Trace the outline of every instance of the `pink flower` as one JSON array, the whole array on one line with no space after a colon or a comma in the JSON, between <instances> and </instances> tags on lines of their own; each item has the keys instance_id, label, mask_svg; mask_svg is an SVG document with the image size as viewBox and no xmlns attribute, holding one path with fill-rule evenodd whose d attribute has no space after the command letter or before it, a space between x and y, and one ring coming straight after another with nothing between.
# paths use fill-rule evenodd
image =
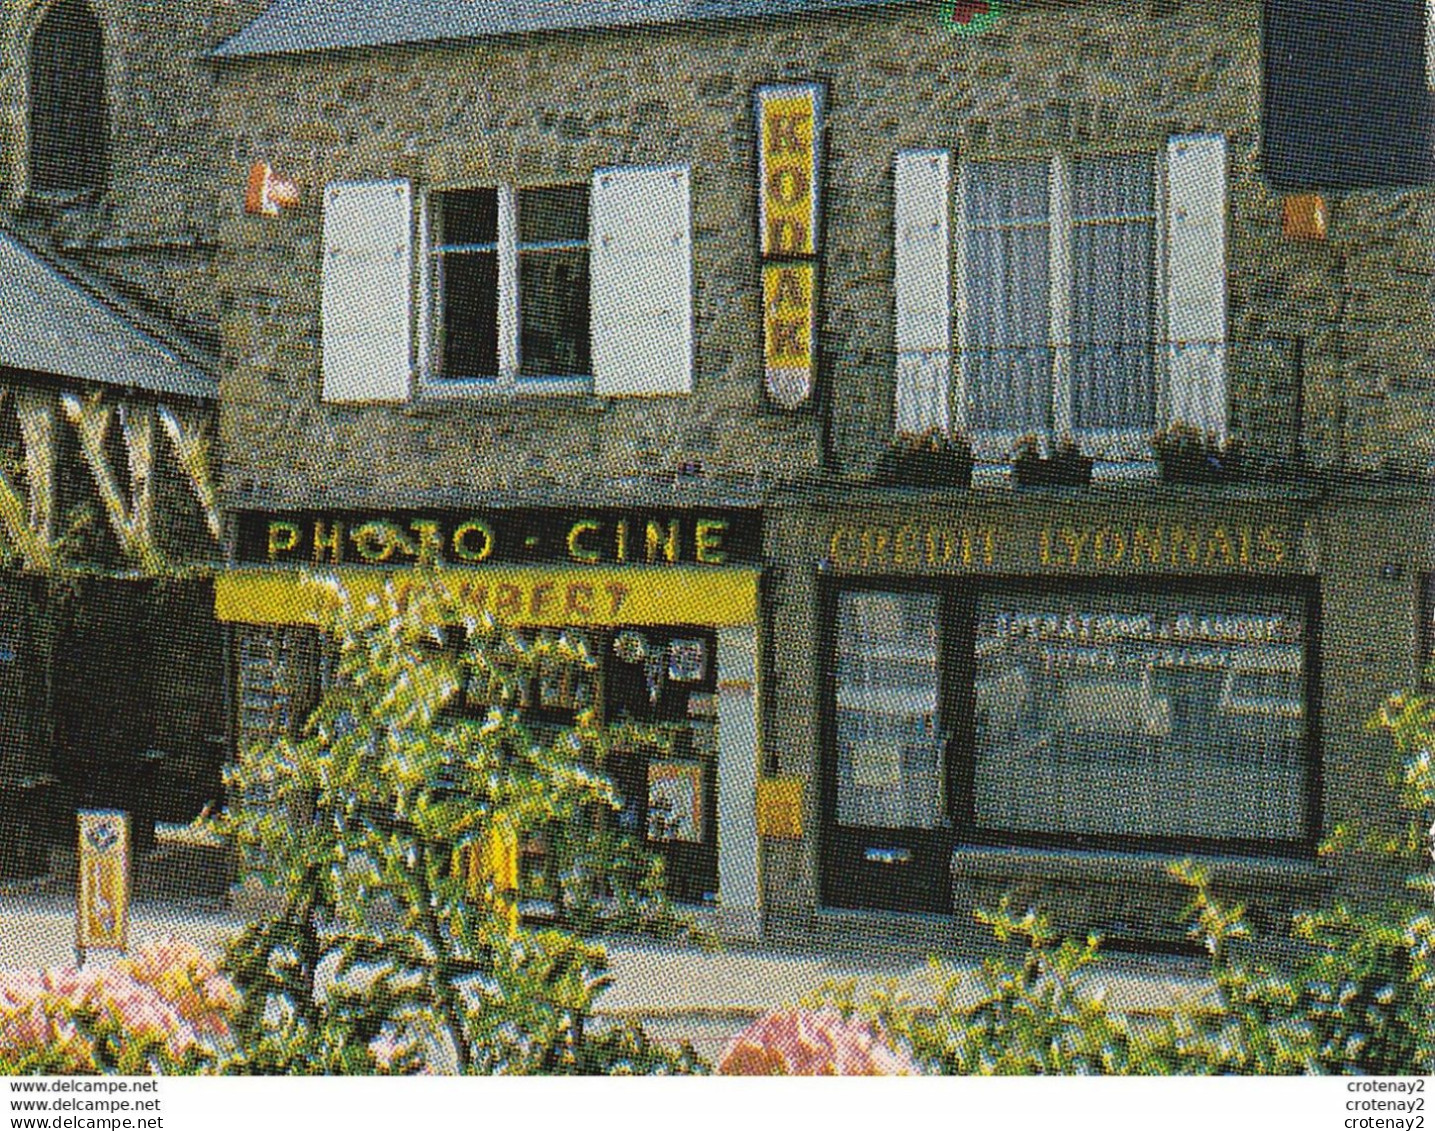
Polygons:
<instances>
[{"instance_id":1,"label":"pink flower","mask_svg":"<svg viewBox=\"0 0 1435 1131\"><path fill-rule=\"evenodd\" d=\"M72 967L0 972L0 1052L15 1054L49 1053L71 1071L96 1071L95 1046L76 1022L90 1017L114 1028L123 1045L159 1043L176 1059L202 1046L204 1037L225 1037L229 1031L229 1016L238 1005L238 994L200 950L180 940L166 939L145 946L111 966Z\"/></svg>"},{"instance_id":2,"label":"pink flower","mask_svg":"<svg viewBox=\"0 0 1435 1131\"><path fill-rule=\"evenodd\" d=\"M844 1019L838 1011L829 1008L818 1011L794 1010L768 1012L728 1043L718 1061L718 1072L727 1075L917 1075L915 1064L892 1049L864 1022Z\"/></svg>"}]
</instances>

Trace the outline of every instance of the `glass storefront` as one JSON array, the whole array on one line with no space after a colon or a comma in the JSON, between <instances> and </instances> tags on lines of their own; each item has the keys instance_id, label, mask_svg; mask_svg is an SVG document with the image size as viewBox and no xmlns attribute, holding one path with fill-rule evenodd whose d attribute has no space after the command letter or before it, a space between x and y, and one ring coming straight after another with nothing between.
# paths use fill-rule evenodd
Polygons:
<instances>
[{"instance_id":1,"label":"glass storefront","mask_svg":"<svg viewBox=\"0 0 1435 1131\"><path fill-rule=\"evenodd\" d=\"M1297 842L1307 837L1305 617L1300 599L1287 595L1161 592L1060 594L1015 590L977 596L975 626L975 728L972 827L983 831L1097 837L1191 838L1251 842Z\"/></svg>"},{"instance_id":2,"label":"glass storefront","mask_svg":"<svg viewBox=\"0 0 1435 1131\"><path fill-rule=\"evenodd\" d=\"M543 645L541 662L528 669L509 665L495 652L494 672L485 677L475 671L450 708L457 713L480 717L504 697L496 672L531 671L511 689L510 702L521 712L525 722L540 738L575 724L578 713L593 710L614 736L605 771L618 789L619 808L602 819L610 830L663 858L669 896L683 902L712 903L717 893L717 633L701 626L621 626L602 629L517 628L491 647ZM316 702L328 664L317 631L303 626L244 626L237 632L238 695L235 735L240 748L294 734ZM551 901L560 882L550 835L521 846L520 875L525 897Z\"/></svg>"},{"instance_id":3,"label":"glass storefront","mask_svg":"<svg viewBox=\"0 0 1435 1131\"><path fill-rule=\"evenodd\" d=\"M1319 830L1312 726L1318 605L1313 588L1300 582L1222 583L1197 578L1122 582L1064 579L1062 584L964 578L918 585L848 582L828 593L833 626L824 789L824 901L830 905L942 909L952 848L967 844L1304 855Z\"/></svg>"}]
</instances>

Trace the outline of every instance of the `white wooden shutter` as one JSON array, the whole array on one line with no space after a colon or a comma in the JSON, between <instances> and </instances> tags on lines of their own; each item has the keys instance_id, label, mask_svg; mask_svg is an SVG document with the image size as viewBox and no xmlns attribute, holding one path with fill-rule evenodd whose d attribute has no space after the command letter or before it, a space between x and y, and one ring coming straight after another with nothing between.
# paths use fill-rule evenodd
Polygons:
<instances>
[{"instance_id":1,"label":"white wooden shutter","mask_svg":"<svg viewBox=\"0 0 1435 1131\"><path fill-rule=\"evenodd\" d=\"M910 151L898 154L894 170L894 277L896 368L895 428L899 432L919 433L931 427L949 429L951 283L950 276L950 154L945 151Z\"/></svg>"},{"instance_id":2,"label":"white wooden shutter","mask_svg":"<svg viewBox=\"0 0 1435 1131\"><path fill-rule=\"evenodd\" d=\"M344 182L328 185L324 196L322 307L322 388L325 401L402 401L409 396L411 369L411 289L412 285L411 190L407 180Z\"/></svg>"},{"instance_id":3,"label":"white wooden shutter","mask_svg":"<svg viewBox=\"0 0 1435 1131\"><path fill-rule=\"evenodd\" d=\"M1182 421L1225 436L1227 416L1226 370L1226 140L1217 134L1171 137L1167 154L1167 297L1170 415L1172 421Z\"/></svg>"},{"instance_id":4,"label":"white wooden shutter","mask_svg":"<svg viewBox=\"0 0 1435 1131\"><path fill-rule=\"evenodd\" d=\"M693 322L690 179L687 167L600 169L594 174L590 212L592 344L595 392L601 396L687 394L692 390Z\"/></svg>"}]
</instances>

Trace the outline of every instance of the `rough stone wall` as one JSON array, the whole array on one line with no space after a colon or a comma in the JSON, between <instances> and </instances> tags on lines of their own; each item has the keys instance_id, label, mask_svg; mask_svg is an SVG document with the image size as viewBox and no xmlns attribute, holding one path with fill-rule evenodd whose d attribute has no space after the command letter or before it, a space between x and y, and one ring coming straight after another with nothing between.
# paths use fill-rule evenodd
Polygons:
<instances>
[{"instance_id":1,"label":"rough stone wall","mask_svg":"<svg viewBox=\"0 0 1435 1131\"><path fill-rule=\"evenodd\" d=\"M29 47L35 27L52 4L47 0L6 4L0 20L0 178L5 218L54 243L56 250L90 269L137 307L217 353L217 286L213 271L217 195L244 191L214 141L212 67L203 56L266 7L264 0L87 0L103 31L110 168L107 189L95 199L42 201L29 191Z\"/></svg>"}]
</instances>

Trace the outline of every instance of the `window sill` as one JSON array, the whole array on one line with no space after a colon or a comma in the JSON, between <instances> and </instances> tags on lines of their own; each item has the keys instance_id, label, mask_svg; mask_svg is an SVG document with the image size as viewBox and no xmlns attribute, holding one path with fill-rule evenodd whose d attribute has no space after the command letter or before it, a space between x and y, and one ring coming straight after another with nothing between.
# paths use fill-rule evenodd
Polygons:
<instances>
[{"instance_id":1,"label":"window sill","mask_svg":"<svg viewBox=\"0 0 1435 1131\"><path fill-rule=\"evenodd\" d=\"M1105 462L1098 460L1092 466L1092 483L1156 482L1160 480L1160 468L1154 461L1135 460L1116 462ZM1011 463L977 463L973 469L972 482L973 487L993 488L1008 487L1014 490L1016 486Z\"/></svg>"},{"instance_id":2,"label":"window sill","mask_svg":"<svg viewBox=\"0 0 1435 1131\"><path fill-rule=\"evenodd\" d=\"M1301 858L1204 855L1196 853L1070 849L960 845L952 852L951 867L954 879L1067 881L1082 884L1099 882L1116 885L1174 885L1165 868L1174 860L1188 858L1206 869L1212 881L1304 892L1320 892L1329 881L1330 871L1317 860Z\"/></svg>"},{"instance_id":3,"label":"window sill","mask_svg":"<svg viewBox=\"0 0 1435 1131\"><path fill-rule=\"evenodd\" d=\"M458 402L483 410L504 411L533 409L539 406L550 408L555 402L563 404L565 410L596 413L606 411L609 399L593 394L591 381L539 380L511 385L500 385L496 382L477 380L429 381L420 384L413 399L405 406L410 415L424 415L426 410L446 409Z\"/></svg>"}]
</instances>

